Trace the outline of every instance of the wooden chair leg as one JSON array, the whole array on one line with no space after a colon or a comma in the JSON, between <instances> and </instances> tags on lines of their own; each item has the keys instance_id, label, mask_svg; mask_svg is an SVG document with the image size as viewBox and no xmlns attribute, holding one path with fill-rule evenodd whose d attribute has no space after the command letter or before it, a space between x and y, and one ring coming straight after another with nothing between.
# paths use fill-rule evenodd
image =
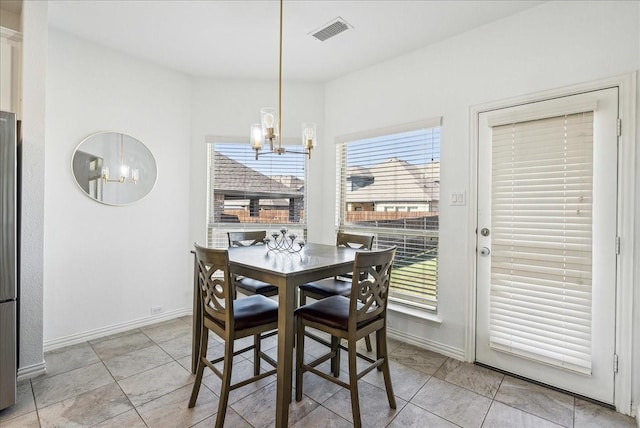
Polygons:
<instances>
[{"instance_id":1,"label":"wooden chair leg","mask_svg":"<svg viewBox=\"0 0 640 428\"><path fill-rule=\"evenodd\" d=\"M296 391L296 401L298 402L302 400L303 376L304 372L302 366L304 362L304 326L301 319L298 319L296 323L296 381L295 385Z\"/></svg>"},{"instance_id":2,"label":"wooden chair leg","mask_svg":"<svg viewBox=\"0 0 640 428\"><path fill-rule=\"evenodd\" d=\"M368 336L365 336L365 340L366 348L367 352L371 352L372 350L372 346L371 342L370 335L366 335Z\"/></svg>"},{"instance_id":3,"label":"wooden chair leg","mask_svg":"<svg viewBox=\"0 0 640 428\"><path fill-rule=\"evenodd\" d=\"M379 331L376 331L376 360L380 359L381 357L381 352L379 336ZM382 371L382 367L378 365L377 370L378 371ZM385 344L386 346L386 341Z\"/></svg>"},{"instance_id":4,"label":"wooden chair leg","mask_svg":"<svg viewBox=\"0 0 640 428\"><path fill-rule=\"evenodd\" d=\"M306 305L306 292L303 290L299 290L299 306L297 307L301 307L305 305Z\"/></svg>"},{"instance_id":5,"label":"wooden chair leg","mask_svg":"<svg viewBox=\"0 0 640 428\"><path fill-rule=\"evenodd\" d=\"M225 341L225 350L221 389L219 400L218 412L216 420L216 428L223 428L230 390L232 372L233 358L234 342L233 338L227 337Z\"/></svg>"},{"instance_id":6,"label":"wooden chair leg","mask_svg":"<svg viewBox=\"0 0 640 428\"><path fill-rule=\"evenodd\" d=\"M352 413L353 417L354 428L361 428L362 424L360 412L358 389L357 367L356 354L356 339L349 339L348 348L349 370L349 381L351 400Z\"/></svg>"},{"instance_id":7,"label":"wooden chair leg","mask_svg":"<svg viewBox=\"0 0 640 428\"><path fill-rule=\"evenodd\" d=\"M332 335L331 340L331 350L336 354L331 360L331 370L335 378L339 377L340 373L340 358L341 354L340 345L340 338Z\"/></svg>"},{"instance_id":8,"label":"wooden chair leg","mask_svg":"<svg viewBox=\"0 0 640 428\"><path fill-rule=\"evenodd\" d=\"M260 356L261 348L261 336L260 334L256 334L255 336L254 334L254 376L256 376L260 374L260 366L261 360Z\"/></svg>"},{"instance_id":9,"label":"wooden chair leg","mask_svg":"<svg viewBox=\"0 0 640 428\"><path fill-rule=\"evenodd\" d=\"M200 347L198 351L199 352L196 372L196 376L188 406L189 408L193 408L197 400L202 379L205 365L202 360L208 356L206 356L208 344L208 330L203 328L202 327L201 332Z\"/></svg>"},{"instance_id":10,"label":"wooden chair leg","mask_svg":"<svg viewBox=\"0 0 640 428\"><path fill-rule=\"evenodd\" d=\"M396 403L392 385L391 381L389 361L387 347L386 328L382 328L376 332L377 345L378 353L378 358L382 358L385 360L380 367L381 367L383 374L385 386L389 403L389 405L392 409L396 409Z\"/></svg>"}]
</instances>

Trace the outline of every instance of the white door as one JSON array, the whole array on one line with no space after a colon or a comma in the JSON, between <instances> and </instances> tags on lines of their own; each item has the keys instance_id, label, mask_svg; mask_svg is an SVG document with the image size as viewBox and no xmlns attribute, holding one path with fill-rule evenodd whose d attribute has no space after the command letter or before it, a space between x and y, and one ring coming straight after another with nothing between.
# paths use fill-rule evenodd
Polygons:
<instances>
[{"instance_id":1,"label":"white door","mask_svg":"<svg viewBox=\"0 0 640 428\"><path fill-rule=\"evenodd\" d=\"M617 140L618 88L611 88L479 114L476 361L493 367L607 403L614 403L614 380L617 194Z\"/></svg>"}]
</instances>

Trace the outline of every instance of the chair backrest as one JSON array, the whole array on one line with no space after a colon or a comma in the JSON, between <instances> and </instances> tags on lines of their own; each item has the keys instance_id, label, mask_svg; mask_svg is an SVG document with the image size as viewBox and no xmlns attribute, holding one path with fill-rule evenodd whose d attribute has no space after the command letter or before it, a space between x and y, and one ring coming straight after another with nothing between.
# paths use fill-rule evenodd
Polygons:
<instances>
[{"instance_id":1,"label":"chair backrest","mask_svg":"<svg viewBox=\"0 0 640 428\"><path fill-rule=\"evenodd\" d=\"M229 247L240 247L256 245L260 245L264 244L264 240L266 236L266 231L242 231L238 232L234 231L235 232L227 232L228 237L228 241Z\"/></svg>"},{"instance_id":2,"label":"chair backrest","mask_svg":"<svg viewBox=\"0 0 640 428\"><path fill-rule=\"evenodd\" d=\"M336 246L341 247L345 247L359 249L370 250L373 245L374 235L350 234L352 233L339 232L337 235ZM348 273L334 277L337 279L349 281L352 277L352 273ZM362 277L366 279L366 275Z\"/></svg>"},{"instance_id":3,"label":"chair backrest","mask_svg":"<svg viewBox=\"0 0 640 428\"><path fill-rule=\"evenodd\" d=\"M395 246L388 249L375 251L358 251L355 256L353 272L359 274L353 276L350 300L350 308L349 329L355 328L358 323L374 318L386 315L391 273L396 250Z\"/></svg>"},{"instance_id":4,"label":"chair backrest","mask_svg":"<svg viewBox=\"0 0 640 428\"><path fill-rule=\"evenodd\" d=\"M363 235L340 232L337 234L336 245L339 246L360 249L365 249L369 250L372 249L374 237L374 235Z\"/></svg>"},{"instance_id":5,"label":"chair backrest","mask_svg":"<svg viewBox=\"0 0 640 428\"><path fill-rule=\"evenodd\" d=\"M228 269L229 259L227 250L223 249L214 249L200 246L194 242L196 256L198 280L200 295L200 303L204 314L208 315L216 321L223 323L229 328L233 328L233 291Z\"/></svg>"}]
</instances>

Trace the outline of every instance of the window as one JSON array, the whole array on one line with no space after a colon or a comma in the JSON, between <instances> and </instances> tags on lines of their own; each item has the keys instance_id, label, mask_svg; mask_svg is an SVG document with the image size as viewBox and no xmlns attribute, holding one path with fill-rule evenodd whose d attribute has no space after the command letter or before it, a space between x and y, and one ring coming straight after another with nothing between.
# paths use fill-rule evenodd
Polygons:
<instances>
[{"instance_id":1,"label":"window","mask_svg":"<svg viewBox=\"0 0 640 428\"><path fill-rule=\"evenodd\" d=\"M337 145L338 226L341 231L356 233L371 233L375 235L374 248L386 248L393 245L398 247L391 280L390 301L435 312L437 308L437 281L438 259L440 148L440 119L433 120L409 125L398 132L378 132L362 136L341 138Z\"/></svg>"},{"instance_id":2,"label":"window","mask_svg":"<svg viewBox=\"0 0 640 428\"><path fill-rule=\"evenodd\" d=\"M242 143L215 142L208 144L208 186L207 239L208 245L221 248L227 246L226 232L230 230L247 230L256 229L272 231L285 227L301 237L306 236L305 201L305 178L306 156L294 154L276 155L263 155L257 160L248 142Z\"/></svg>"}]
</instances>

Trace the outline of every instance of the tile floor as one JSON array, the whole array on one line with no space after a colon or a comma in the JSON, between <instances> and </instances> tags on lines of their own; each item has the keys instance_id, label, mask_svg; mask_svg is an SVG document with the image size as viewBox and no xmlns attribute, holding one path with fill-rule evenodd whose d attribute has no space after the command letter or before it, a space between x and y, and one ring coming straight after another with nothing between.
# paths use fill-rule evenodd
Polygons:
<instances>
[{"instance_id":1,"label":"tile floor","mask_svg":"<svg viewBox=\"0 0 640 428\"><path fill-rule=\"evenodd\" d=\"M214 425L220 381L207 369L195 409L187 409L187 403L195 377L190 372L191 317L173 320L53 351L46 353L47 375L19 383L18 404L0 412L1 427L205 427ZM375 370L359 381L363 427L613 427L636 427L635 420L594 404L486 369L458 361L396 341L390 341L392 378L397 404L396 411L388 407L381 375ZM312 374L306 373L304 380L304 396L301 402L293 402L290 408L290 425L296 427L352 427L349 392ZM270 427L274 425L275 380L273 376L231 392L225 427ZM252 374L252 363L241 354L234 362L234 378L239 379ZM311 356L318 355L322 348L307 339L305 353ZM222 344L210 339L209 356L222 355ZM276 338L269 338L263 347L275 354Z\"/></svg>"}]
</instances>

